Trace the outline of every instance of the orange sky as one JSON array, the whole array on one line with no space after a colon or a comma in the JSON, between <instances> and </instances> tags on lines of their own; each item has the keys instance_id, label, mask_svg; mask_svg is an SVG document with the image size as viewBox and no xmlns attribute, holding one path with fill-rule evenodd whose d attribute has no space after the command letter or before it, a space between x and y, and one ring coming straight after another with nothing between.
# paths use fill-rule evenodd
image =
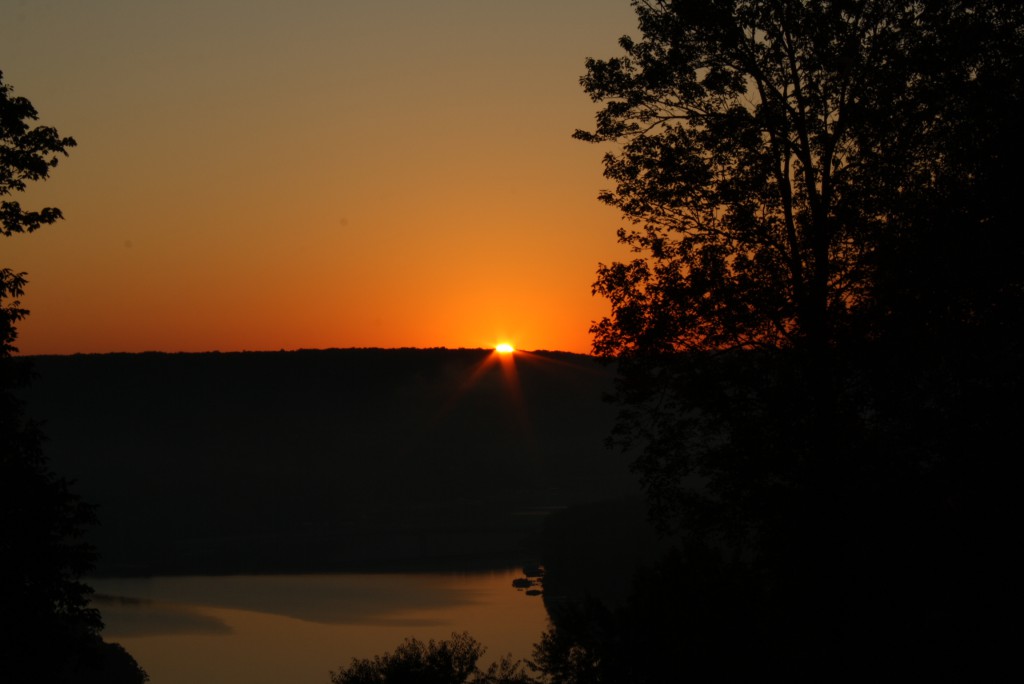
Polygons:
<instances>
[{"instance_id":1,"label":"orange sky","mask_svg":"<svg viewBox=\"0 0 1024 684\"><path fill-rule=\"evenodd\" d=\"M0 264L30 274L25 304L33 312L19 329L22 353L239 350L377 346L489 346L507 339L521 348L589 352L588 326L608 311L607 302L590 294L597 263L623 257L614 237L620 217L600 202L602 149L570 139L574 128L590 127L596 109L577 83L586 57L612 56L618 35L636 31L628 0L395 0L368 2L336 0L106 0L102 2L0 1L0 67L8 84L35 104L45 122L80 143L47 182L17 198L28 207L59 206L67 219L34 234L2 240Z\"/></svg>"}]
</instances>

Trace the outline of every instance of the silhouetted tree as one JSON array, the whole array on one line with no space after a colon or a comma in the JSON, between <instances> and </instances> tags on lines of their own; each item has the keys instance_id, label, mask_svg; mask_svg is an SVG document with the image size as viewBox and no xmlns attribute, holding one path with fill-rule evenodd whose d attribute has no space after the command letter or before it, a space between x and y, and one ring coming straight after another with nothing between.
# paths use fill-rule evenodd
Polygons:
<instances>
[{"instance_id":1,"label":"silhouetted tree","mask_svg":"<svg viewBox=\"0 0 1024 684\"><path fill-rule=\"evenodd\" d=\"M909 662L936 653L977 652L973 629L996 601L996 591L957 589L997 572L1008 541L998 530L1009 511L998 508L997 483L1008 475L1002 449L1020 406L1021 350L1016 331L1024 321L1024 243L1010 189L1020 185L1024 8L999 0L769 0L634 0L642 38L621 38L622 57L588 61L582 86L602 106L593 132L577 131L581 140L617 145L605 158L605 175L616 184L600 196L631 221L618 235L638 255L632 261L600 266L594 290L611 300L611 315L594 326L596 352L619 357L618 399L624 406L615 438L640 450L636 463L660 526L685 533L684 559L700 551L720 554L753 598L747 619L763 624L772 641L789 644L789 663L846 663L854 653L871 653L875 662ZM712 613L689 613L698 624Z\"/></svg>"},{"instance_id":2,"label":"silhouetted tree","mask_svg":"<svg viewBox=\"0 0 1024 684\"><path fill-rule=\"evenodd\" d=\"M51 471L42 450L42 436L35 424L27 418L16 391L28 381L29 371L24 360L14 357L18 323L28 312L19 305L25 284L25 273L0 268L0 634L0 680L14 682L144 682L148 677L119 645L103 643L99 633L103 625L98 611L88 606L91 590L80 578L93 567L94 549L82 539L87 526L96 523L94 509L72 492L68 482ZM27 99L13 96L0 75L0 197L24 190L28 182L44 180L75 140L60 137L53 128L31 125L38 115ZM25 211L18 202L5 199L0 206L0 233L5 236L33 231L62 217L58 208Z\"/></svg>"},{"instance_id":3,"label":"silhouetted tree","mask_svg":"<svg viewBox=\"0 0 1024 684\"><path fill-rule=\"evenodd\" d=\"M621 39L624 56L604 61L588 60L583 86L595 101L603 103L594 132L576 131L577 139L621 145L605 158L606 176L617 184L600 199L620 209L634 226L620 231L620 240L642 255L632 262L600 267L596 290L612 301L612 316L595 326L596 350L607 353L829 346L863 325L857 315L877 302L881 251L916 242L921 210L937 201L947 209L951 198L967 220L977 222L991 207L971 207L993 182L1005 189L1007 176L984 172L996 155L1006 167L1014 163L1004 147L1020 95L1021 7L1001 0L927 1L700 0L691 2L635 0L643 40Z\"/></svg>"},{"instance_id":4,"label":"silhouetted tree","mask_svg":"<svg viewBox=\"0 0 1024 684\"><path fill-rule=\"evenodd\" d=\"M569 684L624 682L639 684L673 681L738 681L760 678L775 670L776 661L787 656L785 639L756 618L763 616L756 581L751 583L747 568L731 563L714 550L689 547L684 558L677 552L670 553L653 567L642 570L635 579L633 592L628 601L608 604L594 598L581 602L556 602L549 606L553 623L534 647L532 663L553 682Z\"/></svg>"},{"instance_id":5,"label":"silhouetted tree","mask_svg":"<svg viewBox=\"0 0 1024 684\"><path fill-rule=\"evenodd\" d=\"M467 633L453 633L450 639L425 643L416 639L408 639L391 652L368 659L353 659L350 665L330 674L333 684L529 684L536 681L529 676L522 664L506 656L482 671L476 664L485 651L484 647Z\"/></svg>"}]
</instances>

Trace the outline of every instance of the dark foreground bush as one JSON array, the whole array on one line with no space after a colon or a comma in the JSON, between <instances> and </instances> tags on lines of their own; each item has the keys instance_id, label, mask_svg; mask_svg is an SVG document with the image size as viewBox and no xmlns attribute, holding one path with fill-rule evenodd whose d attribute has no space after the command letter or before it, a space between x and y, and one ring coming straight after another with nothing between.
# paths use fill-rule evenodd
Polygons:
<instances>
[{"instance_id":1,"label":"dark foreground bush","mask_svg":"<svg viewBox=\"0 0 1024 684\"><path fill-rule=\"evenodd\" d=\"M522 661L514 660L508 654L482 671L476 664L486 649L466 632L452 634L449 640L423 642L413 638L406 640L392 652L387 652L369 659L353 659L349 666L330 673L333 684L530 684L536 681L526 671Z\"/></svg>"}]
</instances>

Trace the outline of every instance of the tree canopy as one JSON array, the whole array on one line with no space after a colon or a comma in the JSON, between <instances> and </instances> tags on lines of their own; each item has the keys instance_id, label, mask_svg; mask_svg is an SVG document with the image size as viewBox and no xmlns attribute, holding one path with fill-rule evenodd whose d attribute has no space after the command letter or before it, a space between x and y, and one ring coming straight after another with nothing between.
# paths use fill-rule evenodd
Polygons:
<instances>
[{"instance_id":1,"label":"tree canopy","mask_svg":"<svg viewBox=\"0 0 1024 684\"><path fill-rule=\"evenodd\" d=\"M606 145L605 174L613 186L599 196L627 219L618 239L634 251L632 260L599 266L594 291L610 300L611 314L593 326L595 352L618 358L620 417L613 440L632 448L656 523L683 538L682 558L717 557L748 593L747 618L763 628L756 638L792 650L794 661L841 662L859 650L904 660L946 648L950 654L985 641L963 626L982 623L997 591L980 574L1000 566L1007 498L998 490L1009 475L1003 444L1012 442L1024 375L1018 331L1024 324L1024 244L1013 189L1021 185L1024 138L1018 121L1024 96L1024 4L1001 0L634 0L640 37L621 37L619 57L587 60L582 87L600 106L593 129L575 132L580 140ZM967 578L989 588L973 593L953 589Z\"/></svg>"},{"instance_id":2,"label":"tree canopy","mask_svg":"<svg viewBox=\"0 0 1024 684\"><path fill-rule=\"evenodd\" d=\"M332 684L531 684L536 681L526 673L522 663L505 657L492 664L484 671L477 664L486 649L466 632L452 634L449 640L423 642L415 638L407 639L393 651L367 659L354 658L349 665L331 673Z\"/></svg>"},{"instance_id":3,"label":"tree canopy","mask_svg":"<svg viewBox=\"0 0 1024 684\"><path fill-rule=\"evenodd\" d=\"M6 198L0 203L0 232L7 237L15 233L32 232L44 225L50 225L62 217L60 210L51 206L37 210L24 210L18 201L6 199L10 194L24 191L30 183L47 179L51 170L56 167L61 156L67 156L68 150L77 144L72 137L61 137L55 128L33 124L38 120L38 113L30 101L23 97L15 96L11 86L3 82L3 75L0 71L0 197Z\"/></svg>"},{"instance_id":4,"label":"tree canopy","mask_svg":"<svg viewBox=\"0 0 1024 684\"><path fill-rule=\"evenodd\" d=\"M837 444L837 436L853 430L880 442L919 442L916 459L948 439L940 430L924 434L919 421L941 425L964 409L936 399L1011 392L1017 374L980 368L996 354L1012 369L1019 345L1013 332L1024 318L1024 244L1011 189L1019 184L1024 137L1015 117L1024 101L1024 6L999 0L850 0L826 2L795 0L634 0L642 38L621 37L619 58L587 61L582 86L601 107L593 131L576 131L577 139L613 145L605 160L605 174L614 184L600 199L620 209L629 223L618 235L637 254L631 261L600 266L595 290L611 302L611 315L593 326L595 351L621 358L620 398L626 407L618 431L627 443L644 445L637 464L657 505L680 506L679 480L694 476L709 481L718 501L745 499L766 482L794 481L826 463L841 470L839 453L858 449ZM918 434L893 432L913 424Z\"/></svg>"},{"instance_id":5,"label":"tree canopy","mask_svg":"<svg viewBox=\"0 0 1024 684\"><path fill-rule=\"evenodd\" d=\"M594 289L612 302L612 315L595 326L595 349L606 354L650 351L831 345L847 333L878 325L895 302L879 303L886 277L880 269L898 267L889 254L914 241L928 207L957 204L964 219L983 231L993 207L971 206L992 182L1003 188L1005 177L983 171L978 164L1014 164L1006 146L1007 113L1020 110L1020 4L995 0L839 0L815 3L798 0L634 1L642 39L621 38L622 57L588 61L583 87L602 106L594 130L575 133L582 140L618 145L605 159L605 175L616 184L600 198L621 210L632 225L620 231L620 240L641 254L633 261L602 266Z\"/></svg>"},{"instance_id":6,"label":"tree canopy","mask_svg":"<svg viewBox=\"0 0 1024 684\"><path fill-rule=\"evenodd\" d=\"M83 539L86 529L96 522L95 510L74 493L69 482L52 471L42 449L43 437L37 425L27 418L18 390L30 380L26 360L14 357L18 323L29 313L20 305L27 274L3 267L0 271L0 603L1 607L0 676L5 681L87 682L95 681L137 683L148 677L119 645L104 643L99 635L103 625L99 612L88 604L92 591L81 578L94 567L95 549ZM26 98L14 96L0 74L0 198L0 236L34 231L61 218L60 209L26 210L7 196L25 190L30 182L43 181L75 142L50 127L33 125L39 114Z\"/></svg>"},{"instance_id":7,"label":"tree canopy","mask_svg":"<svg viewBox=\"0 0 1024 684\"><path fill-rule=\"evenodd\" d=\"M33 232L42 226L54 223L63 216L58 208L48 207L33 211L24 209L18 201L8 198L12 194L24 191L30 182L45 180L58 162L76 142L73 138L60 136L53 127L33 125L39 114L28 99L13 95L13 88L2 80L4 72L0 71L0 199L0 235L8 237L17 233ZM25 274L2 267L0 275L0 354L6 355L17 350L13 345L16 338L16 323L28 313L18 304L26 283Z\"/></svg>"}]
</instances>

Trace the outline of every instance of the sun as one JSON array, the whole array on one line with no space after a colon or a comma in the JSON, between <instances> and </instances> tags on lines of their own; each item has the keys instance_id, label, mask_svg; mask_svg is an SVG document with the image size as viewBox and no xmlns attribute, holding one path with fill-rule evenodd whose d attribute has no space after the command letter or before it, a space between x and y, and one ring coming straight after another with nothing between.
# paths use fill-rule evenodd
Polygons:
<instances>
[{"instance_id":1,"label":"sun","mask_svg":"<svg viewBox=\"0 0 1024 684\"><path fill-rule=\"evenodd\" d=\"M514 353L515 349L513 345L508 343L501 343L496 346L494 350L500 354L509 354Z\"/></svg>"}]
</instances>

